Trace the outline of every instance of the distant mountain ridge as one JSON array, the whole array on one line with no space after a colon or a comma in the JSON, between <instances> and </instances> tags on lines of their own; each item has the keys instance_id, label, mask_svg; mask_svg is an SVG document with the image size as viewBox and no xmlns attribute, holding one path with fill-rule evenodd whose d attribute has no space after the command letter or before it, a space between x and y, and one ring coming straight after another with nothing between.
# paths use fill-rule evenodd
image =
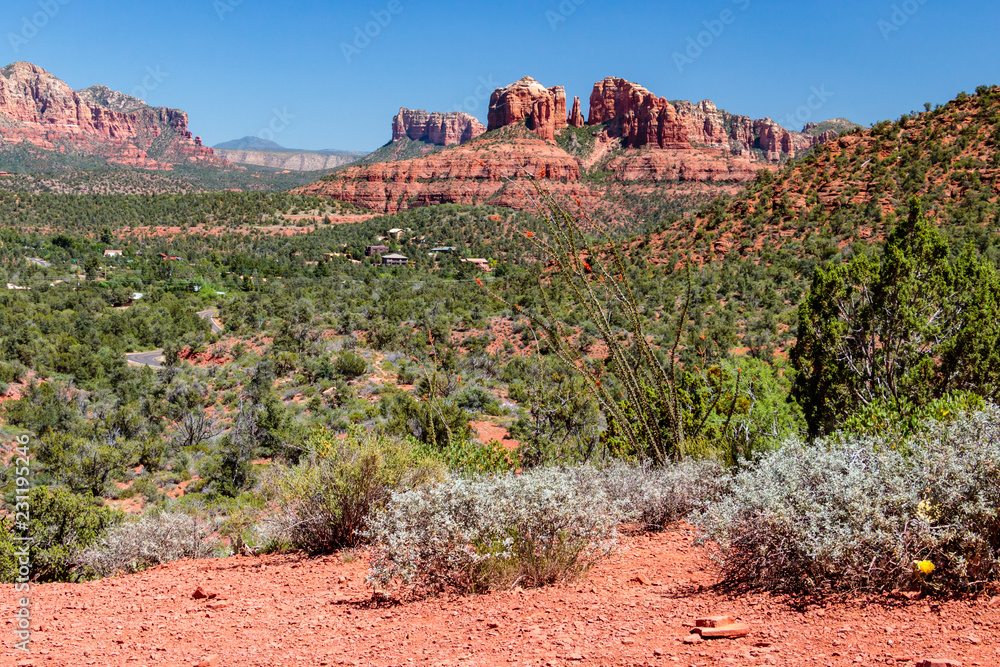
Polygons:
<instances>
[{"instance_id":1,"label":"distant mountain ridge","mask_svg":"<svg viewBox=\"0 0 1000 667\"><path fill-rule=\"evenodd\" d=\"M337 155L350 156L356 159L370 154L362 151L352 151L337 149L307 149L287 148L273 141L253 136L246 136L242 138L217 144L212 148L226 150L249 151L282 152Z\"/></svg>"},{"instance_id":2,"label":"distant mountain ridge","mask_svg":"<svg viewBox=\"0 0 1000 667\"><path fill-rule=\"evenodd\" d=\"M248 165L262 166L279 170L300 171L315 171L332 170L359 160L357 155L311 152L299 152L284 150L268 151L215 148L216 154L234 163Z\"/></svg>"}]
</instances>

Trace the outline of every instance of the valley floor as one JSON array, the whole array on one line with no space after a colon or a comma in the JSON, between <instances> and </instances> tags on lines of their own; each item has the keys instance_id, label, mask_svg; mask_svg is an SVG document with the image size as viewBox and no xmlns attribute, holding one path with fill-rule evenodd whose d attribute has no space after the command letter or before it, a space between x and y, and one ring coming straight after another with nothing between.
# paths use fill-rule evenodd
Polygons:
<instances>
[{"instance_id":1,"label":"valley floor","mask_svg":"<svg viewBox=\"0 0 1000 667\"><path fill-rule=\"evenodd\" d=\"M177 562L141 574L79 585L53 584L33 588L34 646L30 657L13 651L13 586L3 586L0 606L4 611L0 665L65 666L158 666L425 665L864 665L887 664L905 667L927 658L949 658L968 665L1000 665L1000 599L898 601L882 597L799 607L797 601L760 594L730 596L709 589L716 579L714 567L686 530L650 535L625 534L619 555L595 568L586 580L539 590L505 592L476 597L445 597L396 605L373 605L364 581L367 568L363 553L359 559L337 555L313 560L288 555ZM696 618L728 612L752 627L749 637L684 644ZM193 599L198 587L212 598Z\"/></svg>"}]
</instances>

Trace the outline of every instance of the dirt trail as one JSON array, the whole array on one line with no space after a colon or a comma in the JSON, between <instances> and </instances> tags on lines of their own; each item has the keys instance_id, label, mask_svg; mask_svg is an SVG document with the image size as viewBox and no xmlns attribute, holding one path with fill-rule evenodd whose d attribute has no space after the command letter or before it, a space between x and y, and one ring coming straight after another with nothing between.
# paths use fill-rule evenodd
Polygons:
<instances>
[{"instance_id":1,"label":"dirt trail","mask_svg":"<svg viewBox=\"0 0 1000 667\"><path fill-rule=\"evenodd\" d=\"M759 594L730 597L707 589L714 581L713 567L684 530L652 535L625 536L622 553L595 569L587 580L540 590L504 592L478 597L445 597L390 606L373 606L363 582L366 570L363 558L346 563L341 555L309 560L291 555L173 563L138 575L78 585L54 584L34 588L35 645L29 662L14 654L10 613L5 613L0 665L134 667L203 665L254 667L305 665L694 665L701 666L812 665L825 666L889 664L910 667L924 658L951 658L969 665L1000 665L999 608L987 600L902 602L883 598L795 610L786 601ZM697 617L729 612L751 626L751 634L744 639L683 643ZM7 612L14 608L12 587L4 586L0 602ZM194 599L192 594L198 586L214 598Z\"/></svg>"}]
</instances>

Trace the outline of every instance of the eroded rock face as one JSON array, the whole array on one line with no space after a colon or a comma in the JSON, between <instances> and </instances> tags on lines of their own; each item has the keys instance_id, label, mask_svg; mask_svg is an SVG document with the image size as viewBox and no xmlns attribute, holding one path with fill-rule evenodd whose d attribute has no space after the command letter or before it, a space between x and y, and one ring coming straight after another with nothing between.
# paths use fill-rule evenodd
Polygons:
<instances>
[{"instance_id":1,"label":"eroded rock face","mask_svg":"<svg viewBox=\"0 0 1000 667\"><path fill-rule=\"evenodd\" d=\"M574 102L573 107L568 119L568 125L573 127L580 128L585 127L585 120L581 110L581 106L579 97L574 97Z\"/></svg>"},{"instance_id":2,"label":"eroded rock face","mask_svg":"<svg viewBox=\"0 0 1000 667\"><path fill-rule=\"evenodd\" d=\"M102 157L111 162L152 169L170 169L176 162L201 163L220 167L229 165L188 131L188 114L174 109L150 107L141 100L98 85L75 93L68 85L38 66L19 61L0 70L0 133L5 141L15 143L27 142L45 150L77 150Z\"/></svg>"},{"instance_id":3,"label":"eroded rock face","mask_svg":"<svg viewBox=\"0 0 1000 667\"><path fill-rule=\"evenodd\" d=\"M594 85L590 101L589 125L608 123L610 136L621 137L626 147L637 148L648 146L676 150L691 149L691 144L687 137L685 126L678 116L675 108L664 98L658 97L643 87L620 78L608 77Z\"/></svg>"},{"instance_id":4,"label":"eroded rock face","mask_svg":"<svg viewBox=\"0 0 1000 667\"><path fill-rule=\"evenodd\" d=\"M519 81L506 87L495 90L491 97L488 119L488 127L490 131L525 121L528 127L544 140L554 142L556 133L568 125L565 89L561 86L547 88L530 77L525 77Z\"/></svg>"},{"instance_id":5,"label":"eroded rock face","mask_svg":"<svg viewBox=\"0 0 1000 667\"><path fill-rule=\"evenodd\" d=\"M769 118L755 120L745 116L733 114L719 109L710 99L695 103L684 101L676 103L676 110L684 125L689 139L693 144L725 149L736 155L749 155L754 149L762 151L766 160L777 162L788 156L794 157L815 145L836 137L837 133L833 132L817 137L785 129Z\"/></svg>"},{"instance_id":6,"label":"eroded rock face","mask_svg":"<svg viewBox=\"0 0 1000 667\"><path fill-rule=\"evenodd\" d=\"M584 204L597 202L600 194L580 181L580 166L577 160L554 145L530 134L526 137L488 144L477 141L421 158L396 162L386 162L348 168L330 178L293 191L301 194L325 196L353 203L381 213L392 213L404 209L446 203L473 204L491 204L521 209L532 208L531 197L535 192L526 179L528 174L545 181L545 185L552 193L581 200Z\"/></svg>"},{"instance_id":7,"label":"eroded rock face","mask_svg":"<svg viewBox=\"0 0 1000 667\"><path fill-rule=\"evenodd\" d=\"M393 141L398 141L405 137L415 141L423 141L434 144L444 146L466 143L486 132L486 127L475 117L463 112L441 113L401 108L393 121Z\"/></svg>"}]
</instances>

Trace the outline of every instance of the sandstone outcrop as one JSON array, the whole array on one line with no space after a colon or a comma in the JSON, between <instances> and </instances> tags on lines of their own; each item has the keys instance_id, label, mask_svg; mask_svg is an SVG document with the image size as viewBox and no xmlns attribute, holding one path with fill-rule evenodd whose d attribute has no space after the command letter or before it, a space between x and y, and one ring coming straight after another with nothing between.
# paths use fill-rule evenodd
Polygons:
<instances>
[{"instance_id":1,"label":"sandstone outcrop","mask_svg":"<svg viewBox=\"0 0 1000 667\"><path fill-rule=\"evenodd\" d=\"M598 202L601 193L580 182L580 166L577 160L557 147L529 133L498 142L475 141L421 158L396 162L385 162L348 168L324 180L295 190L299 194L324 196L356 204L381 213L392 213L405 209L445 203L501 205L519 209L531 208L532 186L524 179L530 174L545 181L545 187L558 196L575 197L585 204Z\"/></svg>"},{"instance_id":2,"label":"sandstone outcrop","mask_svg":"<svg viewBox=\"0 0 1000 667\"><path fill-rule=\"evenodd\" d=\"M620 78L608 77L595 84L591 97L588 125L609 124L608 133L614 137L620 137L627 148L641 148L647 145L664 149L682 150L691 148L684 125L678 116L674 106L664 98L659 98L643 87Z\"/></svg>"},{"instance_id":3,"label":"sandstone outcrop","mask_svg":"<svg viewBox=\"0 0 1000 667\"><path fill-rule=\"evenodd\" d=\"M486 127L472 115L463 112L441 113L401 108L393 120L393 141L398 141L405 137L415 141L422 141L443 146L447 146L465 143L474 139L486 132Z\"/></svg>"},{"instance_id":4,"label":"sandstone outcrop","mask_svg":"<svg viewBox=\"0 0 1000 667\"><path fill-rule=\"evenodd\" d=\"M581 106L579 97L574 97L574 102L572 110L568 119L568 125L577 128L581 128L585 126L585 120L581 110Z\"/></svg>"},{"instance_id":5,"label":"sandstone outcrop","mask_svg":"<svg viewBox=\"0 0 1000 667\"><path fill-rule=\"evenodd\" d=\"M488 130L494 130L524 121L529 129L533 130L543 140L554 142L556 133L568 125L565 89L561 86L547 88L530 77L524 77L519 81L506 87L495 90L491 97L488 118Z\"/></svg>"},{"instance_id":6,"label":"sandstone outcrop","mask_svg":"<svg viewBox=\"0 0 1000 667\"><path fill-rule=\"evenodd\" d=\"M176 109L148 107L142 100L98 86L75 92L66 84L43 69L30 63L17 62L0 70L0 135L6 143L27 143L46 150L73 151L96 155L110 162L150 169L170 169L177 163L201 164L227 168L230 164L217 156L188 130L188 115Z\"/></svg>"},{"instance_id":7,"label":"sandstone outcrop","mask_svg":"<svg viewBox=\"0 0 1000 667\"><path fill-rule=\"evenodd\" d=\"M695 103L684 101L676 102L676 110L686 129L688 138L694 145L725 149L736 155L749 155L756 150L761 151L768 161L777 162L787 157L794 157L815 145L836 138L838 132L832 131L816 136L788 130L769 118L755 120L746 116L733 114L719 109L710 99Z\"/></svg>"}]
</instances>

